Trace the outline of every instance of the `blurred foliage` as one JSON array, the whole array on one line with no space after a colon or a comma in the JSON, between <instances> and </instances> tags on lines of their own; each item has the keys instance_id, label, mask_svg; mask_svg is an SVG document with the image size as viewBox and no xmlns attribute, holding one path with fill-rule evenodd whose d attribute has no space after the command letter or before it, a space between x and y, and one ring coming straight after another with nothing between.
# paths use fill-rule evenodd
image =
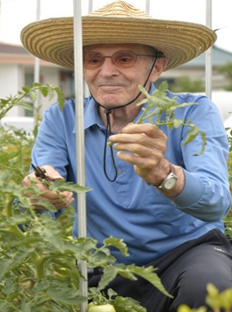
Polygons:
<instances>
[{"instance_id":1,"label":"blurred foliage","mask_svg":"<svg viewBox=\"0 0 232 312\"><path fill-rule=\"evenodd\" d=\"M228 165L228 173L229 177L230 189L231 195L232 193L232 129L228 129L227 127L228 138L229 146L229 153L227 165ZM224 222L226 231L226 234L230 236L232 240L232 206L231 209L228 215L224 218Z\"/></svg>"},{"instance_id":2,"label":"blurred foliage","mask_svg":"<svg viewBox=\"0 0 232 312\"><path fill-rule=\"evenodd\" d=\"M222 311L227 312L231 312L232 310L232 287L231 289L227 289L221 292L212 284L209 283L207 286L207 291L208 293L206 297L206 301L205 301L209 308L212 309L211 312L218 312ZM206 312L209 310L205 307L200 307L197 309L192 309L187 306L188 305L182 305L178 308L177 312Z\"/></svg>"},{"instance_id":3,"label":"blurred foliage","mask_svg":"<svg viewBox=\"0 0 232 312\"><path fill-rule=\"evenodd\" d=\"M232 91L232 62L230 61L228 61L225 66L220 66L217 68L218 72L222 74L226 77L228 81L228 85L225 86L225 90L228 91Z\"/></svg>"},{"instance_id":4,"label":"blurred foliage","mask_svg":"<svg viewBox=\"0 0 232 312\"><path fill-rule=\"evenodd\" d=\"M170 83L169 86L170 91L175 93L184 92L204 92L205 90L204 82L201 80L191 80L189 76L183 76L181 77L176 79L175 85L174 83Z\"/></svg>"}]
</instances>

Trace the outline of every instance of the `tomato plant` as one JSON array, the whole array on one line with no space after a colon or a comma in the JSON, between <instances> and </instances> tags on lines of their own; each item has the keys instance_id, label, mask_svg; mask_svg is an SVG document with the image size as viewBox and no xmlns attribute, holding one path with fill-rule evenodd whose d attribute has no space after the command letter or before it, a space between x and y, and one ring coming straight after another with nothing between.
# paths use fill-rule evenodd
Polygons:
<instances>
[{"instance_id":1,"label":"tomato plant","mask_svg":"<svg viewBox=\"0 0 232 312\"><path fill-rule=\"evenodd\" d=\"M0 155L0 259L1 266L0 275L0 311L9 312L41 312L45 311L62 312L79 312L81 303L91 300L99 306L103 304L104 308L117 304L115 308L118 312L137 311L142 312L146 310L137 302L133 301L129 298L123 298L114 293L115 299L105 298L101 293L112 280L119 274L131 280L136 280L138 276L143 277L165 294L169 296L162 284L153 267L139 267L132 265L128 266L121 264L115 265L116 260L110 253L111 248L117 248L126 257L128 253L126 244L120 239L112 237L106 238L101 247L97 241L91 238L84 238L74 239L70 238L72 225L74 217L74 209L70 206L56 221L51 217L57 211L50 203L40 200L40 203L48 213L38 213L33 208L33 201L40 199L41 192L33 181L29 187L21 187L21 181L30 163L30 149L33 144L34 137L29 136L13 128L8 131L0 126L0 141L2 148ZM61 91L48 85L34 84L32 88L26 87L15 96L11 96L5 99L0 99L0 119L15 105L27 108L24 97L29 95L33 102L36 98L38 90L45 96L50 96L57 94L59 106L62 110L64 102ZM103 274L98 287L93 292L89 287L87 297L83 296L79 288L80 279L83 278L77 264L82 260L86 261L88 268L99 267L103 269ZM85 187L62 181L47 184L52 192L59 192L65 190L76 193L89 191ZM103 298L97 302L100 293ZM25 197L29 192L31 197Z\"/></svg>"}]
</instances>

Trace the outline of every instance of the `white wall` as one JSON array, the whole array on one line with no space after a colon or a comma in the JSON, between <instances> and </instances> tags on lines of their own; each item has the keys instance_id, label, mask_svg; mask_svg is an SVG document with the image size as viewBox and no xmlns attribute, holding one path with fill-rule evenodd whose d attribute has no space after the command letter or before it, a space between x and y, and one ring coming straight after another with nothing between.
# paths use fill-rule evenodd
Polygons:
<instances>
[{"instance_id":1,"label":"white wall","mask_svg":"<svg viewBox=\"0 0 232 312\"><path fill-rule=\"evenodd\" d=\"M0 98L5 98L11 95L16 95L16 93L20 90L22 86L24 81L23 78L23 71L21 67L19 65L15 64L1 64L0 69ZM7 114L9 116L18 116L22 115L23 110L17 107L13 107Z\"/></svg>"},{"instance_id":2,"label":"white wall","mask_svg":"<svg viewBox=\"0 0 232 312\"><path fill-rule=\"evenodd\" d=\"M213 91L212 94L212 100L217 106L220 112L221 116L223 120L224 121L230 117L231 116L232 108L232 91Z\"/></svg>"},{"instance_id":3,"label":"white wall","mask_svg":"<svg viewBox=\"0 0 232 312\"><path fill-rule=\"evenodd\" d=\"M40 70L40 75L42 78L41 84L45 84L47 83L50 84L54 87L56 87L60 85L59 68L51 67L42 67ZM44 114L45 110L52 104L56 102L57 102L57 98L55 96L50 102L49 99L47 97L45 98L42 96L40 96L39 99L39 105L42 105L41 112L41 114Z\"/></svg>"},{"instance_id":4,"label":"white wall","mask_svg":"<svg viewBox=\"0 0 232 312\"><path fill-rule=\"evenodd\" d=\"M25 85L24 78L24 71L25 71L24 67L16 64L1 64L0 69L0 98L5 98L11 95L16 95L19 90ZM42 77L41 83L44 84L48 83L55 87L59 85L60 81L59 80L59 68L53 67L40 67L40 77ZM58 100L54 97L51 101L46 97L40 96L38 101L38 105L41 106L41 114L43 115L44 111L52 104ZM7 114L7 116L24 116L24 109L19 108L14 106Z\"/></svg>"}]
</instances>

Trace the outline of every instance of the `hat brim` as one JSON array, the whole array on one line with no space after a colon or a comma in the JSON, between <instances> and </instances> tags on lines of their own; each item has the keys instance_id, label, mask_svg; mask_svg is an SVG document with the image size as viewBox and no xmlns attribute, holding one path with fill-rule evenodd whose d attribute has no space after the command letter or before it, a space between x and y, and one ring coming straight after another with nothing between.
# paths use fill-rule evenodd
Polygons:
<instances>
[{"instance_id":1,"label":"hat brim","mask_svg":"<svg viewBox=\"0 0 232 312\"><path fill-rule=\"evenodd\" d=\"M158 50L163 52L168 61L165 71L166 70L176 67L191 60L204 52L213 45L217 38L214 31L203 25L193 23L153 19L127 18L98 17L88 16L84 16L82 19L82 34L83 46L87 46L97 44L123 44L127 43L148 45L154 47ZM46 61L51 62L70 69L74 69L74 57L73 48L74 44L73 27L73 17L54 18L43 20L29 24L21 31L21 40L25 48L32 54L37 57Z\"/></svg>"}]
</instances>

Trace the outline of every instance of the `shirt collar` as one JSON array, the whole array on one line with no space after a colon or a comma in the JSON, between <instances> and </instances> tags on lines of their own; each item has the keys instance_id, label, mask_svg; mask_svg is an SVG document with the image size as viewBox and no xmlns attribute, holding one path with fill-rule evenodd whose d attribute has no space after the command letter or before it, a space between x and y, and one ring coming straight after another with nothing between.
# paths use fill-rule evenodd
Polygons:
<instances>
[{"instance_id":1,"label":"shirt collar","mask_svg":"<svg viewBox=\"0 0 232 312\"><path fill-rule=\"evenodd\" d=\"M85 110L84 119L84 128L85 130L89 128L94 125L96 125L100 128L106 129L105 128L99 115L98 110L98 105L92 97L87 97L89 98L85 98L84 103L84 112ZM152 94L155 88L153 84L152 83L149 92L149 94ZM134 121L135 122L136 122L142 113L142 111L141 109L139 113L136 117ZM144 106L145 108L147 104L144 104ZM75 126L74 128L74 132L76 132L75 130Z\"/></svg>"}]
</instances>

